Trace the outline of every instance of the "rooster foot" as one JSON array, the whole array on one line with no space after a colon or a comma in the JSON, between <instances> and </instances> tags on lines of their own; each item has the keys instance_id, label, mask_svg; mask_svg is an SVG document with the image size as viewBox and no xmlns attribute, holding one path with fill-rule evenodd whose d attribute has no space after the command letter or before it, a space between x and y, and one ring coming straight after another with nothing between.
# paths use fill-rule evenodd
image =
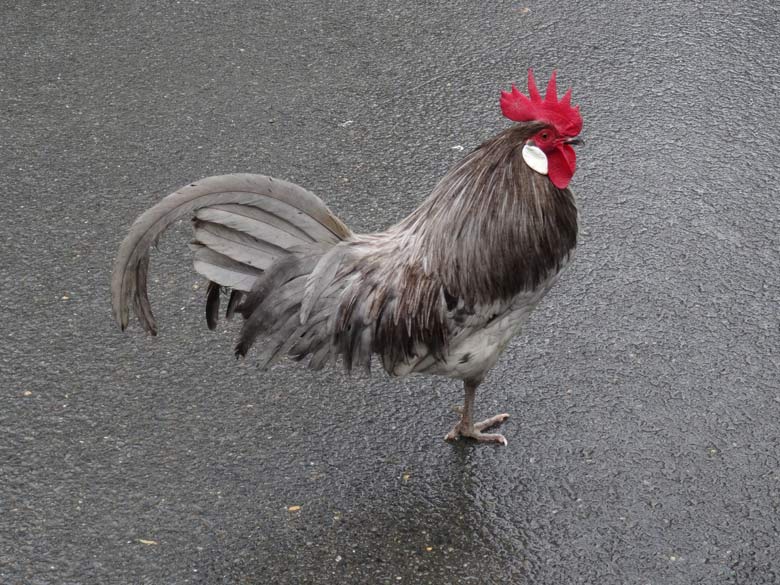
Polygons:
<instances>
[{"instance_id":1,"label":"rooster foot","mask_svg":"<svg viewBox=\"0 0 780 585\"><path fill-rule=\"evenodd\" d=\"M509 417L509 413L502 413L477 423L469 424L462 418L445 437L445 440L452 441L464 437L470 438L480 442L492 442L507 446L507 440L502 434L484 433L482 431L499 425L506 421Z\"/></svg>"}]
</instances>

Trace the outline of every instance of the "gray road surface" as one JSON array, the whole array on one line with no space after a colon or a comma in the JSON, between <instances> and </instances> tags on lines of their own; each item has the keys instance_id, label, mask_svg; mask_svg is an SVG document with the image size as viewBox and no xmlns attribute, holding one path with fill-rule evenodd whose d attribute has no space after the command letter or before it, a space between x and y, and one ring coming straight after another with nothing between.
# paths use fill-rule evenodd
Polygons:
<instances>
[{"instance_id":1,"label":"gray road surface","mask_svg":"<svg viewBox=\"0 0 780 585\"><path fill-rule=\"evenodd\" d=\"M7 584L435 584L624 585L759 584L780 582L779 200L780 12L774 2L374 2L131 1L120 2L3 2L0 81L0 210L2 218L0 396L0 583ZM336 371L316 374L286 363L265 374L231 358L235 324L208 333L202 317L203 282L189 268L186 226L169 235L153 259L152 297L162 329L158 339L147 339L136 326L122 336L110 319L108 282L113 255L133 218L163 196L193 179L229 172L261 172L298 182L319 194L356 231L382 228L411 211L454 160L508 123L498 113L498 92L516 81L523 88L529 64L545 78L554 67L583 108L586 141L572 186L579 197L584 227L577 261L506 353L482 389L477 409L485 415L508 409L508 448L443 443L462 390L449 380L345 377Z\"/></svg>"}]
</instances>

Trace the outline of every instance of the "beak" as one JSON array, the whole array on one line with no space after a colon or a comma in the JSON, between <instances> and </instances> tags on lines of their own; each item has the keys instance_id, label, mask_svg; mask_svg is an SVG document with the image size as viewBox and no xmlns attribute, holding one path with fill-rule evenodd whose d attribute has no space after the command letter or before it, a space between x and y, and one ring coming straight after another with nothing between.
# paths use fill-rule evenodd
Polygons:
<instances>
[{"instance_id":1,"label":"beak","mask_svg":"<svg viewBox=\"0 0 780 585\"><path fill-rule=\"evenodd\" d=\"M580 145L584 144L584 141L580 138L573 138L565 141L565 143L573 146Z\"/></svg>"}]
</instances>

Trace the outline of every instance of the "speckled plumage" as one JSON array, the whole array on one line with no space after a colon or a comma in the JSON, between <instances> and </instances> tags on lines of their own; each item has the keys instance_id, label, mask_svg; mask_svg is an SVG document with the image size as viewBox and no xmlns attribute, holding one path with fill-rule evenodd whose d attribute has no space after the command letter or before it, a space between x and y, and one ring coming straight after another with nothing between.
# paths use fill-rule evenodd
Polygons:
<instances>
[{"instance_id":1,"label":"speckled plumage","mask_svg":"<svg viewBox=\"0 0 780 585\"><path fill-rule=\"evenodd\" d=\"M476 387L570 260L577 241L577 211L570 190L556 188L547 177L530 169L521 156L522 145L547 124L533 122L516 124L479 146L448 172L418 209L384 232L355 235L329 211L316 196L295 185L259 175L230 175L206 179L174 193L137 220L119 252L112 286L115 317L125 328L131 300L145 329L157 333L145 289L149 247L173 221L187 214L194 214L195 269L211 281L207 296L207 323L214 328L219 310L220 290L233 289L228 312L237 311L245 318L235 353L243 356L256 344L264 368L286 354L297 360L307 359L314 370L338 359L348 371L357 367L369 369L374 354L391 376L420 372L459 378Z\"/></svg>"},{"instance_id":2,"label":"speckled plumage","mask_svg":"<svg viewBox=\"0 0 780 585\"><path fill-rule=\"evenodd\" d=\"M277 272L288 270L288 262L313 267L306 282L292 283L306 308L291 335L306 332L315 342L291 349L294 357L302 360L315 348L330 352L329 358L340 356L345 368L369 367L372 354L377 354L386 370L393 375L424 372L481 380L528 314L552 285L571 254L576 242L576 209L569 191L556 189L546 178L527 168L518 148L540 125L516 125L477 148L444 177L427 200L408 217L382 233L353 235L327 250L305 250L268 271L262 282L278 279ZM243 355L259 333L274 331L282 327L287 313L252 320L253 313L275 303L283 288L275 284L263 297L249 297L241 309L249 320L242 331L238 352ZM309 323L309 314L324 313L330 317L315 324Z\"/></svg>"}]
</instances>

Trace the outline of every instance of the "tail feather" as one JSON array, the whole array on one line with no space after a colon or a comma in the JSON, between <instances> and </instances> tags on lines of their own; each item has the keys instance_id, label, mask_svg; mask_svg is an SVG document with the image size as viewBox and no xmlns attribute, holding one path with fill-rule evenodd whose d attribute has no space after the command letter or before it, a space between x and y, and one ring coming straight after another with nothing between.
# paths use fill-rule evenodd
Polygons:
<instances>
[{"instance_id":1,"label":"tail feather","mask_svg":"<svg viewBox=\"0 0 780 585\"><path fill-rule=\"evenodd\" d=\"M300 325L298 318L298 306L294 307L285 313L286 320L276 328L275 332L266 339L264 341L262 349L258 354L258 364L260 368L265 370L280 358L286 354L303 332L305 326Z\"/></svg>"},{"instance_id":2,"label":"tail feather","mask_svg":"<svg viewBox=\"0 0 780 585\"><path fill-rule=\"evenodd\" d=\"M210 280L207 290L206 315L207 326L211 330L216 329L220 305L220 285Z\"/></svg>"},{"instance_id":3,"label":"tail feather","mask_svg":"<svg viewBox=\"0 0 780 585\"><path fill-rule=\"evenodd\" d=\"M300 360L311 353L314 357L314 364L325 363L333 354L332 327L337 306L346 282L337 278L331 281L320 296L314 311L304 323L299 320L305 288L310 280L312 272L324 261L327 254L320 248L313 247L306 251L300 251L281 260L272 266L247 296L240 309L246 320L240 334L236 350L237 355L244 356L259 337L264 336L258 355L259 365L264 368L269 366L280 357L286 354Z\"/></svg>"},{"instance_id":4,"label":"tail feather","mask_svg":"<svg viewBox=\"0 0 780 585\"><path fill-rule=\"evenodd\" d=\"M324 343L313 353L308 365L309 368L314 371L320 371L330 360L334 354L334 349L331 343Z\"/></svg>"},{"instance_id":5,"label":"tail feather","mask_svg":"<svg viewBox=\"0 0 780 585\"><path fill-rule=\"evenodd\" d=\"M145 324L146 329L152 334L156 334L156 328L154 324L154 319L150 303L148 297L139 295L133 298L134 309L141 323ZM148 256L143 258L139 262L135 276L136 282L136 286L140 289L147 289L149 262Z\"/></svg>"},{"instance_id":6,"label":"tail feather","mask_svg":"<svg viewBox=\"0 0 780 585\"><path fill-rule=\"evenodd\" d=\"M352 233L315 195L297 185L262 175L234 174L206 178L178 190L141 215L134 223L121 246L114 265L111 284L113 317L123 330L128 326L131 303L143 327L152 334L156 334L157 328L148 298L147 279L150 249L173 223L185 217L194 215L199 220L196 224L195 269L216 284L248 292L270 262L276 260L292 247L315 242L329 246L351 237ZM236 310L233 302L228 308Z\"/></svg>"},{"instance_id":7,"label":"tail feather","mask_svg":"<svg viewBox=\"0 0 780 585\"><path fill-rule=\"evenodd\" d=\"M342 265L348 252L344 246L335 246L324 254L312 272L307 282L302 304L300 315L301 325L305 323L320 297L330 283L331 284L339 269Z\"/></svg>"},{"instance_id":8,"label":"tail feather","mask_svg":"<svg viewBox=\"0 0 780 585\"><path fill-rule=\"evenodd\" d=\"M195 270L210 280L224 286L243 291L249 291L263 274L262 270L243 264L198 243L191 243L190 247L195 252L193 262Z\"/></svg>"},{"instance_id":9,"label":"tail feather","mask_svg":"<svg viewBox=\"0 0 780 585\"><path fill-rule=\"evenodd\" d=\"M233 317L237 308L242 301L244 299L245 295L244 291L240 291L233 289L231 291L225 315L225 319L229 320Z\"/></svg>"},{"instance_id":10,"label":"tail feather","mask_svg":"<svg viewBox=\"0 0 780 585\"><path fill-rule=\"evenodd\" d=\"M307 273L305 268L302 264L302 258L294 254L289 254L279 260L263 275L246 295L237 310L242 314L245 319L250 319L253 314L265 301L270 293L293 279Z\"/></svg>"},{"instance_id":11,"label":"tail feather","mask_svg":"<svg viewBox=\"0 0 780 585\"><path fill-rule=\"evenodd\" d=\"M285 324L289 316L298 314L306 280L316 258L307 258L301 259L291 256L289 261L281 262L272 269L247 297L242 310L246 320L241 330L238 343L235 351L237 356L245 356L247 352L258 336L276 330ZM286 335L291 335L295 327L291 325Z\"/></svg>"},{"instance_id":12,"label":"tail feather","mask_svg":"<svg viewBox=\"0 0 780 585\"><path fill-rule=\"evenodd\" d=\"M283 246L269 243L265 240L260 240L245 233L214 222L201 220L196 217L193 223L195 240L211 249L240 263L260 269L265 271L276 259L288 253Z\"/></svg>"},{"instance_id":13,"label":"tail feather","mask_svg":"<svg viewBox=\"0 0 780 585\"><path fill-rule=\"evenodd\" d=\"M303 359L306 355L314 352L326 343L331 343L330 332L326 326L329 319L333 312L332 306L328 305L323 309L309 318L306 323L300 327L294 340L294 344L288 349L288 355L294 359L299 360Z\"/></svg>"},{"instance_id":14,"label":"tail feather","mask_svg":"<svg viewBox=\"0 0 780 585\"><path fill-rule=\"evenodd\" d=\"M195 215L197 219L222 225L229 229L244 233L260 241L267 242L272 242L278 247L284 249L303 244L311 243L315 240L283 219L247 204L248 205L234 205L232 209L225 209L229 206L220 206L210 207L198 210Z\"/></svg>"}]
</instances>

